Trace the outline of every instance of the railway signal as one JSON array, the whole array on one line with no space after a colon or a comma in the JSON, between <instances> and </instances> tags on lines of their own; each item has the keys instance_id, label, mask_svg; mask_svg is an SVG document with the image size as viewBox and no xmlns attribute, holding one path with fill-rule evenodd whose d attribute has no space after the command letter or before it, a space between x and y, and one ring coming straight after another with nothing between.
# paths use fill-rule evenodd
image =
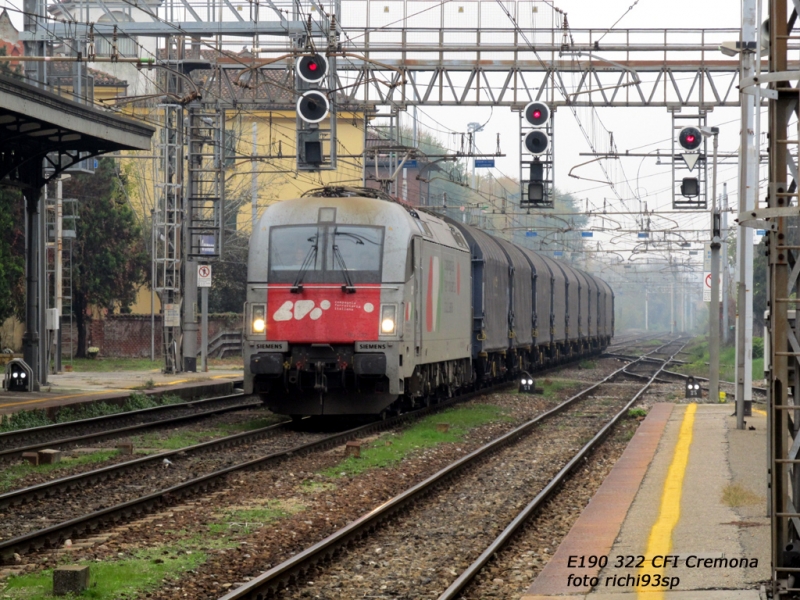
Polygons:
<instances>
[{"instance_id":1,"label":"railway signal","mask_svg":"<svg viewBox=\"0 0 800 600\"><path fill-rule=\"evenodd\" d=\"M680 188L681 195L687 198L694 198L698 197L700 192L698 179L695 177L688 177L683 179Z\"/></svg>"},{"instance_id":2,"label":"railway signal","mask_svg":"<svg viewBox=\"0 0 800 600\"><path fill-rule=\"evenodd\" d=\"M692 151L697 149L700 145L702 141L702 135L698 128L692 127L685 127L680 131L678 139L680 146L686 150Z\"/></svg>"},{"instance_id":3,"label":"railway signal","mask_svg":"<svg viewBox=\"0 0 800 600\"><path fill-rule=\"evenodd\" d=\"M549 208L553 206L551 195L553 164L551 110L547 105L541 102L535 101L527 104L522 111L521 119L522 161L522 173L521 208Z\"/></svg>"},{"instance_id":4,"label":"railway signal","mask_svg":"<svg viewBox=\"0 0 800 600\"><path fill-rule=\"evenodd\" d=\"M328 62L325 56L320 54L315 54L303 56L299 59L296 66L296 73L304 82L315 84L320 84L324 79L328 70Z\"/></svg>"},{"instance_id":5,"label":"railway signal","mask_svg":"<svg viewBox=\"0 0 800 600\"><path fill-rule=\"evenodd\" d=\"M298 96L296 104L297 118L297 135L296 154L298 170L318 171L324 168L333 168L332 162L328 156L327 165L323 145L327 132L321 132L320 125L331 114L331 107L325 87L330 71L327 58L323 54L314 53L300 56L295 64L295 90Z\"/></svg>"},{"instance_id":6,"label":"railway signal","mask_svg":"<svg viewBox=\"0 0 800 600\"><path fill-rule=\"evenodd\" d=\"M702 134L698 128L689 126L680 130L678 137L679 144L684 150L691 151L697 150L702 142ZM697 177L687 177L682 180L680 188L681 195L686 198L695 198L699 196L699 182ZM697 153L685 154L682 157L690 171L693 170L699 156Z\"/></svg>"},{"instance_id":7,"label":"railway signal","mask_svg":"<svg viewBox=\"0 0 800 600\"><path fill-rule=\"evenodd\" d=\"M674 183L673 194L673 209L706 209L707 197L707 164L705 150L705 115L681 115L673 112L673 179ZM688 119L691 124L685 124Z\"/></svg>"},{"instance_id":8,"label":"railway signal","mask_svg":"<svg viewBox=\"0 0 800 600\"><path fill-rule=\"evenodd\" d=\"M16 358L7 363L5 371L5 377L3 383L3 388L10 392L27 392L32 391L33 379L33 373L30 367L22 359Z\"/></svg>"},{"instance_id":9,"label":"railway signal","mask_svg":"<svg viewBox=\"0 0 800 600\"><path fill-rule=\"evenodd\" d=\"M528 184L528 193L527 197L529 202L535 204L540 203L544 201L544 166L537 157L530 165L530 180Z\"/></svg>"},{"instance_id":10,"label":"railway signal","mask_svg":"<svg viewBox=\"0 0 800 600\"><path fill-rule=\"evenodd\" d=\"M525 108L523 112L525 120L535 128L526 135L524 141L526 149L533 155L538 156L547 152L550 146L550 137L545 129L550 121L550 111L548 106L540 102L530 102Z\"/></svg>"}]
</instances>

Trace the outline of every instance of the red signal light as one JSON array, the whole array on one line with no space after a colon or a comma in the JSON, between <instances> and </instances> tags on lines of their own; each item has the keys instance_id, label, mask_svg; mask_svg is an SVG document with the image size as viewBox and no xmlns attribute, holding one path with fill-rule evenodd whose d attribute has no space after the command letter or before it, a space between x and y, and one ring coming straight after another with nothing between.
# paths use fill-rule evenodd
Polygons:
<instances>
[{"instance_id":1,"label":"red signal light","mask_svg":"<svg viewBox=\"0 0 800 600\"><path fill-rule=\"evenodd\" d=\"M542 114L540 110L535 110L533 113L533 117L536 119L542 118L541 117Z\"/></svg>"},{"instance_id":2,"label":"red signal light","mask_svg":"<svg viewBox=\"0 0 800 600\"><path fill-rule=\"evenodd\" d=\"M694 143L695 139L695 136L690 134L686 136L686 141L690 144Z\"/></svg>"},{"instance_id":3,"label":"red signal light","mask_svg":"<svg viewBox=\"0 0 800 600\"><path fill-rule=\"evenodd\" d=\"M314 62L310 62L308 66L309 70L311 71L315 71L318 69L318 65Z\"/></svg>"}]
</instances>

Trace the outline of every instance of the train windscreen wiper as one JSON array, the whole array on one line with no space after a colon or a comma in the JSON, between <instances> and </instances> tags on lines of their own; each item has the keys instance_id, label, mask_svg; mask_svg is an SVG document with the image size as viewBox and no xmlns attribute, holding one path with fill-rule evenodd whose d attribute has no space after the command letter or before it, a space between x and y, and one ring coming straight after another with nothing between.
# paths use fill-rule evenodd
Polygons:
<instances>
[{"instance_id":1,"label":"train windscreen wiper","mask_svg":"<svg viewBox=\"0 0 800 600\"><path fill-rule=\"evenodd\" d=\"M295 280L290 290L291 293L301 293L303 289L302 281L305 274L313 263L314 264L316 260L318 249L318 235L308 238L308 242L314 242L305 257Z\"/></svg>"},{"instance_id":2,"label":"train windscreen wiper","mask_svg":"<svg viewBox=\"0 0 800 600\"><path fill-rule=\"evenodd\" d=\"M335 237L338 235L347 235L334 231L334 242L332 245L332 250L334 259L339 265L345 279L345 285L342 286L342 291L346 293L355 293L356 289L349 274L343 257L335 241ZM358 241L355 243L359 243L363 244L363 242Z\"/></svg>"}]
</instances>

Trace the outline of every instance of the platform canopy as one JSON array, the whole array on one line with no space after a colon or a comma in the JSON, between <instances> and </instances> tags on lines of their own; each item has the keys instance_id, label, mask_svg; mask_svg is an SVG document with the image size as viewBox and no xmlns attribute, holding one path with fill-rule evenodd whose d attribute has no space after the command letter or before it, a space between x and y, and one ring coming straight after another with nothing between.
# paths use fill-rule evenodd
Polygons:
<instances>
[{"instance_id":1,"label":"platform canopy","mask_svg":"<svg viewBox=\"0 0 800 600\"><path fill-rule=\"evenodd\" d=\"M36 190L76 162L102 154L123 150L149 150L154 128L134 120L117 116L70 100L13 78L0 76L0 184L15 186L30 190ZM43 170L43 160L47 161L47 168Z\"/></svg>"}]
</instances>

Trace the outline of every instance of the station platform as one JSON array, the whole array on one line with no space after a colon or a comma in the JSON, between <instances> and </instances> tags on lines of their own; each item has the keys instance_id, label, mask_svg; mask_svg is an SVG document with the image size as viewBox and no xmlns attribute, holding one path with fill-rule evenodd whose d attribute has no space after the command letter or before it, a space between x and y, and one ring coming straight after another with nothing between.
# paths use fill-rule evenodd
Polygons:
<instances>
[{"instance_id":1,"label":"station platform","mask_svg":"<svg viewBox=\"0 0 800 600\"><path fill-rule=\"evenodd\" d=\"M65 405L104 401L125 401L133 391L149 395L173 394L189 399L212 395L232 393L234 382L243 378L243 371L239 369L212 369L207 372L187 372L166 375L157 370L120 371L114 372L68 372L48 375L49 381L37 392L9 392L0 388L0 415L16 412L21 410L44 409Z\"/></svg>"},{"instance_id":2,"label":"station platform","mask_svg":"<svg viewBox=\"0 0 800 600\"><path fill-rule=\"evenodd\" d=\"M770 578L770 529L767 515L766 412L754 408L745 430L737 430L733 404L683 404L655 403L612 470L541 573L521 600L638 600L759 600L761 585Z\"/></svg>"}]
</instances>

